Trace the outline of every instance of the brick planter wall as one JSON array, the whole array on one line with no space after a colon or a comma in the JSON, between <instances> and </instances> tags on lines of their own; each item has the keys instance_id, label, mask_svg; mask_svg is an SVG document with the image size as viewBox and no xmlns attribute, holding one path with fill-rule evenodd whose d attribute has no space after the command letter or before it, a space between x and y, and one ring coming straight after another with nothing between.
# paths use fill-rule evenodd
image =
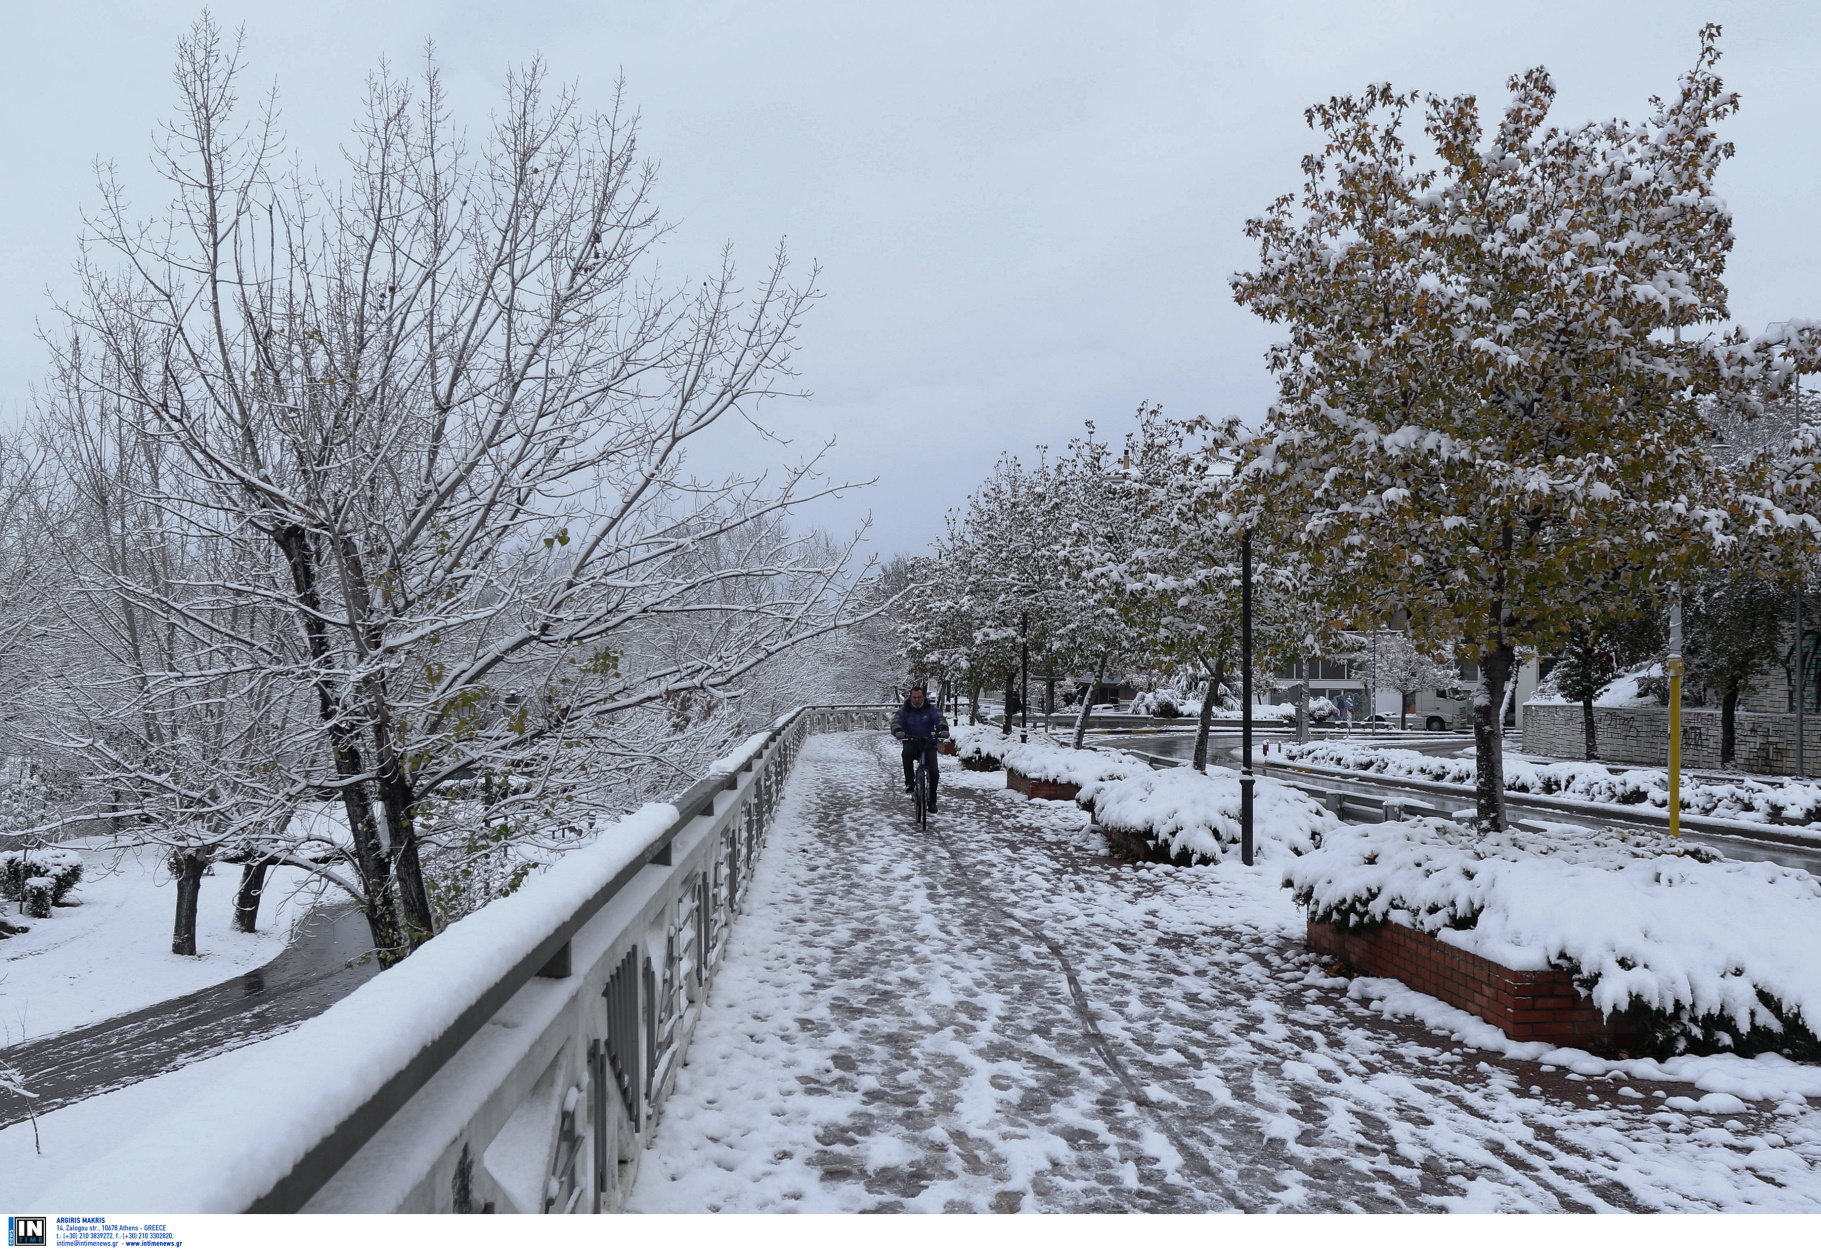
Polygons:
<instances>
[{"instance_id":1,"label":"brick planter wall","mask_svg":"<svg viewBox=\"0 0 1821 1250\"><path fill-rule=\"evenodd\" d=\"M1153 842L1138 834L1118 829L1095 825L1096 829L1107 839L1111 855L1116 859L1131 863L1153 862L1168 863L1170 857Z\"/></svg>"},{"instance_id":2,"label":"brick planter wall","mask_svg":"<svg viewBox=\"0 0 1821 1250\"><path fill-rule=\"evenodd\" d=\"M1516 1041L1541 1041L1605 1054L1639 1050L1644 1040L1634 1023L1622 1014L1604 1018L1575 987L1568 973L1558 970L1516 971L1444 943L1427 934L1389 923L1364 932L1346 933L1331 925L1310 923L1307 928L1308 948L1341 959L1367 975L1390 978L1482 1018Z\"/></svg>"},{"instance_id":3,"label":"brick planter wall","mask_svg":"<svg viewBox=\"0 0 1821 1250\"><path fill-rule=\"evenodd\" d=\"M1039 799L1074 800L1077 796L1079 788L1076 784L1035 780L1008 767L1007 772L1007 788L1022 793L1028 798Z\"/></svg>"}]
</instances>

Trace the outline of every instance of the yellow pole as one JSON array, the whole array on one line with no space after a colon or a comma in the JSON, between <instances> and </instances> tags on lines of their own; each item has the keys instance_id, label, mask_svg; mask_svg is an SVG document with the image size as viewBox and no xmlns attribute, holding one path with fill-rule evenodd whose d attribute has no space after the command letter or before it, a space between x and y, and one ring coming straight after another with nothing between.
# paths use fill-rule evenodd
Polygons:
<instances>
[{"instance_id":1,"label":"yellow pole","mask_svg":"<svg viewBox=\"0 0 1821 1250\"><path fill-rule=\"evenodd\" d=\"M1668 789L1669 831L1672 838L1679 838L1679 790L1682 660L1680 656L1670 656L1666 664L1669 672L1669 734Z\"/></svg>"},{"instance_id":2,"label":"yellow pole","mask_svg":"<svg viewBox=\"0 0 1821 1250\"><path fill-rule=\"evenodd\" d=\"M1680 786L1681 688L1684 664L1681 652L1681 608L1678 588L1670 606L1670 627L1669 650L1665 665L1669 683L1668 805L1669 830L1671 838L1679 838Z\"/></svg>"}]
</instances>

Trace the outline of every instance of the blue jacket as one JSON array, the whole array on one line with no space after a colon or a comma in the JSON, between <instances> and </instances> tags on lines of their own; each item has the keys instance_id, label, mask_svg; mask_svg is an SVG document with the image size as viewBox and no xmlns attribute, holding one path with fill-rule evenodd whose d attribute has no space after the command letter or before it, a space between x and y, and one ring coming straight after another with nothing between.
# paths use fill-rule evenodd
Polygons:
<instances>
[{"instance_id":1,"label":"blue jacket","mask_svg":"<svg viewBox=\"0 0 1821 1250\"><path fill-rule=\"evenodd\" d=\"M930 742L948 735L949 728L939 708L926 698L923 708L914 708L908 700L900 706L894 718L892 729L893 736L902 742L918 739Z\"/></svg>"}]
</instances>

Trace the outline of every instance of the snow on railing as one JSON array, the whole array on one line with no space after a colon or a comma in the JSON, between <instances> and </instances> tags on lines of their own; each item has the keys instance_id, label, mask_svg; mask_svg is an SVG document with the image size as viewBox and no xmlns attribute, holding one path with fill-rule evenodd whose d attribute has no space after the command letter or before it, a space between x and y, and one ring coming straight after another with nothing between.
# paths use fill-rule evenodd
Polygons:
<instances>
[{"instance_id":1,"label":"snow on railing","mask_svg":"<svg viewBox=\"0 0 1821 1250\"><path fill-rule=\"evenodd\" d=\"M256 1211L599 1211L622 1204L658 1110L670 1088L800 744L808 733L884 728L889 708L799 708L713 766L708 776L669 803L647 804L506 897L451 925L413 955L288 1034L256 1045L220 1082L59 1183L40 1203L58 1210Z\"/></svg>"}]
</instances>

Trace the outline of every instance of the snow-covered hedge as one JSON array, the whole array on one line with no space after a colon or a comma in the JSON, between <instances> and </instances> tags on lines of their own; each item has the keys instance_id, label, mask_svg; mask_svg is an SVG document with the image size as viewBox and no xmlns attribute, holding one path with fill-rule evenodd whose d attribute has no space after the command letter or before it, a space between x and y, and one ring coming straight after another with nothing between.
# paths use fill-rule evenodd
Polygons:
<instances>
[{"instance_id":1,"label":"snow-covered hedge","mask_svg":"<svg viewBox=\"0 0 1821 1250\"><path fill-rule=\"evenodd\" d=\"M1098 825L1143 839L1165 851L1176 864L1217 863L1238 847L1241 837L1238 774L1222 769L1204 775L1186 767L1102 779L1083 786L1077 801L1092 808ZM1255 852L1264 859L1303 854L1320 845L1325 834L1338 823L1334 816L1300 791L1260 778L1255 785Z\"/></svg>"},{"instance_id":2,"label":"snow-covered hedge","mask_svg":"<svg viewBox=\"0 0 1821 1250\"><path fill-rule=\"evenodd\" d=\"M1252 708L1252 718L1254 722L1292 722L1295 717L1295 705L1291 703L1267 704L1255 703ZM1230 698L1220 703L1215 712L1215 716L1222 721L1233 721L1241 719L1242 709L1238 699ZM1322 699L1318 699L1314 702L1328 702ZM1333 705L1328 703L1331 710Z\"/></svg>"},{"instance_id":3,"label":"snow-covered hedge","mask_svg":"<svg viewBox=\"0 0 1821 1250\"><path fill-rule=\"evenodd\" d=\"M1143 761L1127 753L1108 750L1074 749L1039 731L1031 730L1028 742L1020 743L1016 732L1007 736L992 725L953 725L952 734L962 767L983 771L1011 768L1033 780L1083 785L1110 778L1143 775L1151 770Z\"/></svg>"},{"instance_id":4,"label":"snow-covered hedge","mask_svg":"<svg viewBox=\"0 0 1821 1250\"><path fill-rule=\"evenodd\" d=\"M1180 718L1186 714L1184 708L1193 704L1177 692L1166 690L1140 692L1129 707L1132 714L1168 719ZM1198 705L1194 711L1200 712Z\"/></svg>"},{"instance_id":5,"label":"snow-covered hedge","mask_svg":"<svg viewBox=\"0 0 1821 1250\"><path fill-rule=\"evenodd\" d=\"M62 904L80 881L84 866L80 854L64 848L47 847L34 849L0 852L0 898L14 902L24 902L31 882L44 880L48 885L39 886L38 890L46 895L50 904Z\"/></svg>"},{"instance_id":6,"label":"snow-covered hedge","mask_svg":"<svg viewBox=\"0 0 1821 1250\"><path fill-rule=\"evenodd\" d=\"M1150 766L1136 757L1121 751L1078 749L1068 747L1045 735L1031 732L1028 742L1020 743L1015 734L1003 739L996 749L1003 766L1016 771L1032 780L1073 784L1084 788L1104 780L1146 776L1152 772Z\"/></svg>"},{"instance_id":7,"label":"snow-covered hedge","mask_svg":"<svg viewBox=\"0 0 1821 1250\"><path fill-rule=\"evenodd\" d=\"M1510 832L1488 838L1438 819L1338 827L1324 836L1321 847L1284 865L1284 880L1313 921L1355 928L1390 922L1408 926L1512 969L1565 968L1602 1012L1636 1011L1663 1050L1787 1051L1800 1057L1821 1058L1821 962L1813 957L1814 934L1821 932L1821 882L1809 873L1768 863L1721 860L1654 835Z\"/></svg>"},{"instance_id":8,"label":"snow-covered hedge","mask_svg":"<svg viewBox=\"0 0 1821 1250\"><path fill-rule=\"evenodd\" d=\"M1003 766L997 754L1009 739L994 726L987 724L976 725L958 723L951 725L951 737L956 746L957 757L964 768L976 771L996 771Z\"/></svg>"},{"instance_id":9,"label":"snow-covered hedge","mask_svg":"<svg viewBox=\"0 0 1821 1250\"><path fill-rule=\"evenodd\" d=\"M1595 762L1565 761L1542 765L1508 757L1504 763L1506 789L1513 792L1561 795L1593 802L1668 808L1667 770L1646 768L1615 771ZM1821 824L1821 785L1798 780L1770 783L1742 779L1728 782L1698 781L1685 776L1681 790L1681 810L1697 814L1764 823L1780 822ZM1284 755L1287 760L1400 777L1411 777L1472 786L1475 766L1471 759L1429 756L1410 750L1327 742L1285 745Z\"/></svg>"}]
</instances>

